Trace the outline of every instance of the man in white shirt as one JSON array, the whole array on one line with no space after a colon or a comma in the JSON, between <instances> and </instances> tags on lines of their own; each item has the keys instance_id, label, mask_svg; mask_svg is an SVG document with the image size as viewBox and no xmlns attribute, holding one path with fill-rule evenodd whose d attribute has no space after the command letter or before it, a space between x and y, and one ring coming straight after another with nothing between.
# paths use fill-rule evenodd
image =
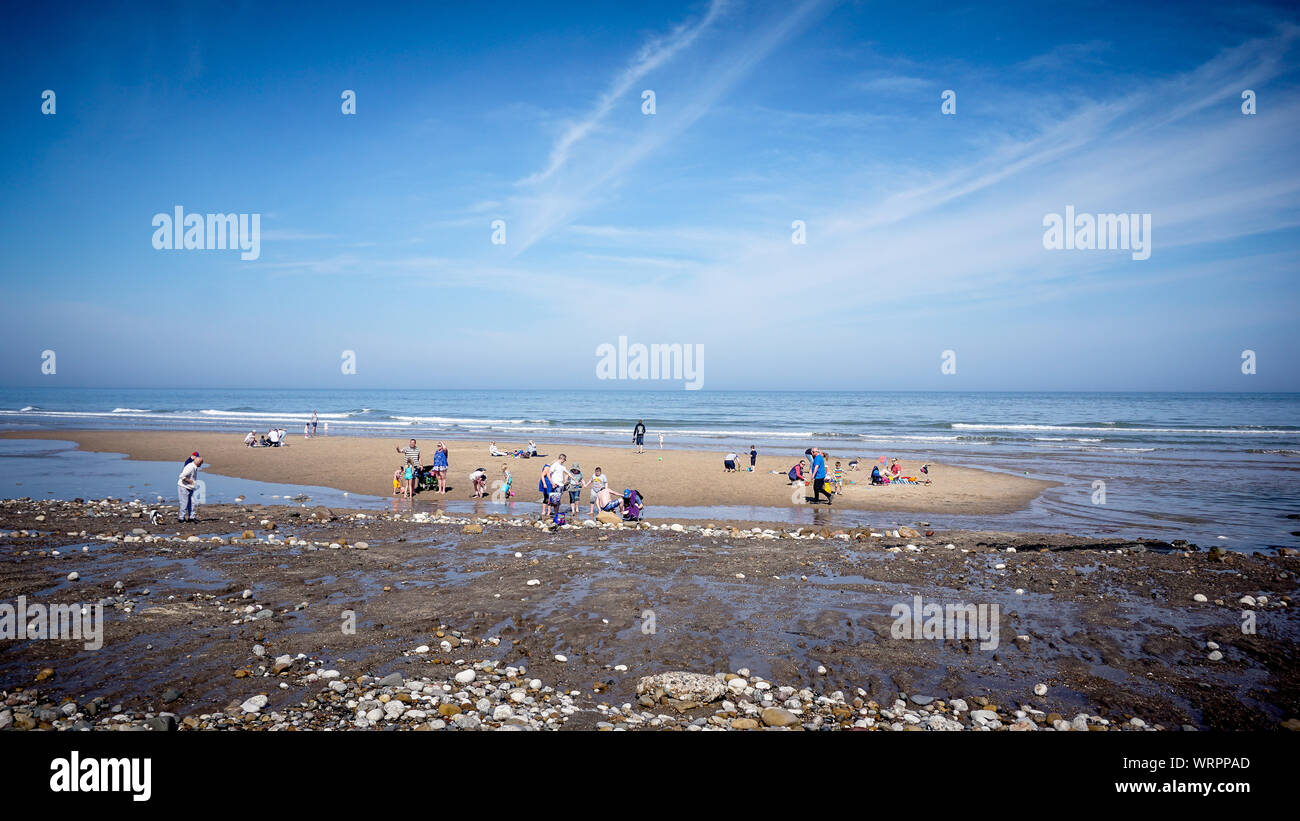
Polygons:
<instances>
[{"instance_id":1,"label":"man in white shirt","mask_svg":"<svg viewBox=\"0 0 1300 821\"><path fill-rule=\"evenodd\" d=\"M199 486L197 474L203 463L202 457L197 457L186 463L178 479L179 515L178 522L197 521L194 503L194 495Z\"/></svg>"},{"instance_id":2,"label":"man in white shirt","mask_svg":"<svg viewBox=\"0 0 1300 821\"><path fill-rule=\"evenodd\" d=\"M550 478L551 483L555 491L562 491L567 480L568 474L568 470L565 464L567 456L561 452L556 461L549 466Z\"/></svg>"}]
</instances>

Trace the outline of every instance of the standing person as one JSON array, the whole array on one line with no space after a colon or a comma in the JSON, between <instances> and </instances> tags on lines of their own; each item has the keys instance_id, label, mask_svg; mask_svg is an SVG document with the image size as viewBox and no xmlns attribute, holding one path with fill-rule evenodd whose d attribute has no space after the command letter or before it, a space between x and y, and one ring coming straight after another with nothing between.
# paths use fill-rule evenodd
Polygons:
<instances>
[{"instance_id":1,"label":"standing person","mask_svg":"<svg viewBox=\"0 0 1300 821\"><path fill-rule=\"evenodd\" d=\"M569 513L575 516L578 512L581 490L583 486L583 475L579 464L575 463L569 472L566 489L568 492L570 507Z\"/></svg>"},{"instance_id":2,"label":"standing person","mask_svg":"<svg viewBox=\"0 0 1300 821\"><path fill-rule=\"evenodd\" d=\"M547 464L542 467L538 488L542 497L541 501L543 518L551 515L551 495L553 491L553 484L551 480L551 465Z\"/></svg>"},{"instance_id":3,"label":"standing person","mask_svg":"<svg viewBox=\"0 0 1300 821\"><path fill-rule=\"evenodd\" d=\"M756 445L751 444L751 449L749 454L750 462L750 470L752 473L755 469L757 452L756 449Z\"/></svg>"},{"instance_id":4,"label":"standing person","mask_svg":"<svg viewBox=\"0 0 1300 821\"><path fill-rule=\"evenodd\" d=\"M183 464L183 467L188 465L196 459L200 458L199 452L195 451L188 456Z\"/></svg>"},{"instance_id":5,"label":"standing person","mask_svg":"<svg viewBox=\"0 0 1300 821\"><path fill-rule=\"evenodd\" d=\"M504 479L500 488L503 499L507 500L514 495L511 489L512 477L507 464L502 464L502 472L504 475Z\"/></svg>"},{"instance_id":6,"label":"standing person","mask_svg":"<svg viewBox=\"0 0 1300 821\"><path fill-rule=\"evenodd\" d=\"M634 436L635 452L639 454L644 453L643 445L646 428L642 420L638 420L634 428Z\"/></svg>"},{"instance_id":7,"label":"standing person","mask_svg":"<svg viewBox=\"0 0 1300 821\"><path fill-rule=\"evenodd\" d=\"M446 478L449 465L449 452L443 442L438 442L437 447L435 451L432 469L436 479L438 488L436 492L440 494L446 494Z\"/></svg>"},{"instance_id":8,"label":"standing person","mask_svg":"<svg viewBox=\"0 0 1300 821\"><path fill-rule=\"evenodd\" d=\"M404 459L411 461L414 465L420 465L420 451L415 438L409 439L409 444L405 449L399 446L395 448L395 451L403 455Z\"/></svg>"},{"instance_id":9,"label":"standing person","mask_svg":"<svg viewBox=\"0 0 1300 821\"><path fill-rule=\"evenodd\" d=\"M194 495L198 488L197 474L203 463L203 458L196 455L191 459L187 460L178 478L179 515L178 522L193 521L198 521L194 501Z\"/></svg>"},{"instance_id":10,"label":"standing person","mask_svg":"<svg viewBox=\"0 0 1300 821\"><path fill-rule=\"evenodd\" d=\"M813 458L811 469L814 493L813 504L820 504L820 496L824 493L828 497L827 504L833 504L833 495L825 490L825 484L827 473L825 458L818 448L813 447L809 450Z\"/></svg>"},{"instance_id":11,"label":"standing person","mask_svg":"<svg viewBox=\"0 0 1300 821\"><path fill-rule=\"evenodd\" d=\"M596 467L590 480L583 483L590 486L590 506L589 515L594 515L598 496L608 485L608 478L604 476L600 467Z\"/></svg>"},{"instance_id":12,"label":"standing person","mask_svg":"<svg viewBox=\"0 0 1300 821\"><path fill-rule=\"evenodd\" d=\"M304 438L311 438L310 423L304 423Z\"/></svg>"},{"instance_id":13,"label":"standing person","mask_svg":"<svg viewBox=\"0 0 1300 821\"><path fill-rule=\"evenodd\" d=\"M318 424L318 419L317 412L313 410L310 422L311 434L312 436L316 436Z\"/></svg>"},{"instance_id":14,"label":"standing person","mask_svg":"<svg viewBox=\"0 0 1300 821\"><path fill-rule=\"evenodd\" d=\"M408 458L403 469L403 477L405 485L404 495L408 498L413 498L415 492L416 472L416 464L412 459Z\"/></svg>"},{"instance_id":15,"label":"standing person","mask_svg":"<svg viewBox=\"0 0 1300 821\"><path fill-rule=\"evenodd\" d=\"M662 431L658 434L659 444L659 449L661 450L663 449L664 435Z\"/></svg>"}]
</instances>

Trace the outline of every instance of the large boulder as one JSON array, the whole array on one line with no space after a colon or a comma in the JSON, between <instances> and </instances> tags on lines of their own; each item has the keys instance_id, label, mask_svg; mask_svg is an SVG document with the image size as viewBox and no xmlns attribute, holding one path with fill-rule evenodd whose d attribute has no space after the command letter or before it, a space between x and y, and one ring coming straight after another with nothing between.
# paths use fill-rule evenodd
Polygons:
<instances>
[{"instance_id":1,"label":"large boulder","mask_svg":"<svg viewBox=\"0 0 1300 821\"><path fill-rule=\"evenodd\" d=\"M718 700L725 694L726 686L714 676L688 672L668 672L642 678L638 681L637 690L638 695L647 696L656 701L665 698L686 702L702 704Z\"/></svg>"},{"instance_id":2,"label":"large boulder","mask_svg":"<svg viewBox=\"0 0 1300 821\"><path fill-rule=\"evenodd\" d=\"M622 522L620 515L607 511L599 511L596 517L597 522L615 524Z\"/></svg>"}]
</instances>

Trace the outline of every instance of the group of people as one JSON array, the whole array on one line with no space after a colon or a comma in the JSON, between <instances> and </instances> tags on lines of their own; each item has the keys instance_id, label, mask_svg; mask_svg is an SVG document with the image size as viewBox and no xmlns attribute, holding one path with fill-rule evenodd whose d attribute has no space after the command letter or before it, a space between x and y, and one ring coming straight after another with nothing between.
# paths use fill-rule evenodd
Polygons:
<instances>
[{"instance_id":1,"label":"group of people","mask_svg":"<svg viewBox=\"0 0 1300 821\"><path fill-rule=\"evenodd\" d=\"M834 494L842 492L846 480L841 461L835 461L833 470L827 471L825 454L815 447L804 451L812 463L802 459L790 468L787 475L792 485L806 485L811 483L814 489L812 503L818 504L823 493L827 496L827 504L831 504ZM881 471L881 465L885 464L885 457L881 457L880 462L872 466L870 481L871 485L885 485L893 483L908 484L931 484L931 479L901 475L901 464L896 456L891 458L885 471ZM848 462L848 471L860 471L860 459L854 458ZM922 464L920 472L928 477L929 464Z\"/></svg>"},{"instance_id":2,"label":"group of people","mask_svg":"<svg viewBox=\"0 0 1300 821\"><path fill-rule=\"evenodd\" d=\"M244 445L248 447L278 447L285 445L286 431L282 428L270 428L267 433L259 438L258 434L254 431L250 431L244 438Z\"/></svg>"},{"instance_id":3,"label":"group of people","mask_svg":"<svg viewBox=\"0 0 1300 821\"><path fill-rule=\"evenodd\" d=\"M736 452L732 451L724 455L724 472L731 473L738 471L738 465L740 458ZM756 445L751 445L748 455L749 457L749 471L752 472L756 469L756 462L757 454Z\"/></svg>"},{"instance_id":4,"label":"group of people","mask_svg":"<svg viewBox=\"0 0 1300 821\"><path fill-rule=\"evenodd\" d=\"M403 456L403 462L396 470L393 477L394 495L402 495L407 498L413 498L416 492L432 486L437 494L445 494L447 490L447 475L449 468L449 451L443 442L437 442L432 464L428 466L421 465L420 458L421 453L416 439L412 438L406 447L398 446L394 449Z\"/></svg>"},{"instance_id":5,"label":"group of people","mask_svg":"<svg viewBox=\"0 0 1300 821\"><path fill-rule=\"evenodd\" d=\"M494 457L527 458L544 457L545 455L538 452L536 443L530 439L526 447L507 452L500 449L494 439L489 444L489 456Z\"/></svg>"}]
</instances>

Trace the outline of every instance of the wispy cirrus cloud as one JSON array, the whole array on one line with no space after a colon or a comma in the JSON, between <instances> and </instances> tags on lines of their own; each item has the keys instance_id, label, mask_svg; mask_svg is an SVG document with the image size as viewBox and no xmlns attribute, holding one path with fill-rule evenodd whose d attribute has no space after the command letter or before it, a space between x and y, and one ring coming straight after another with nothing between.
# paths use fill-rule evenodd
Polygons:
<instances>
[{"instance_id":1,"label":"wispy cirrus cloud","mask_svg":"<svg viewBox=\"0 0 1300 821\"><path fill-rule=\"evenodd\" d=\"M703 17L698 21L680 24L668 34L654 39L642 46L630 63L614 80L591 111L581 120L568 126L552 148L545 168L519 181L521 185L535 184L549 179L566 164L574 147L597 127L610 113L618 101L651 72L665 64L694 43L704 31L711 27L727 8L729 0L711 0Z\"/></svg>"}]
</instances>

